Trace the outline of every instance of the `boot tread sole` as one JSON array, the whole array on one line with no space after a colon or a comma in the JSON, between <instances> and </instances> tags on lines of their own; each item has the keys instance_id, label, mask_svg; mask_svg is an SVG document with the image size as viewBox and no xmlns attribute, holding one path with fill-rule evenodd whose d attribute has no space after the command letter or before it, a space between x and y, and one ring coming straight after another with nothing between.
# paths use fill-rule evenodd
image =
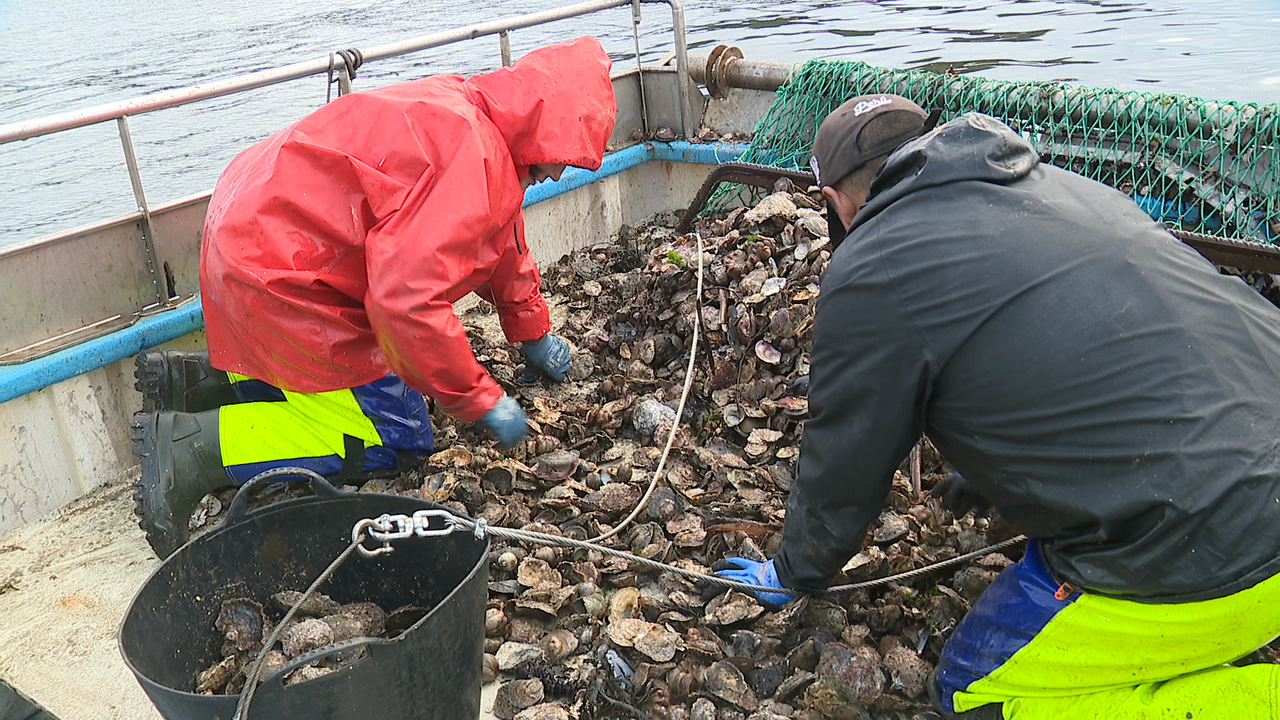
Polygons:
<instances>
[{"instance_id":1,"label":"boot tread sole","mask_svg":"<svg viewBox=\"0 0 1280 720\"><path fill-rule=\"evenodd\" d=\"M140 474L132 485L137 489L132 496L135 502L134 512L139 518L139 526L144 532L149 543L161 559L168 557L176 548L169 549L167 540L173 535L170 530L160 526L152 511L148 510L148 498L156 490L156 486L160 481L159 472L154 463L148 466L147 459L155 456L157 451L157 441L155 433L151 432L155 422L155 414L144 411L135 414L131 424L133 428L132 436L133 442L132 453L142 458Z\"/></svg>"},{"instance_id":2,"label":"boot tread sole","mask_svg":"<svg viewBox=\"0 0 1280 720\"><path fill-rule=\"evenodd\" d=\"M171 405L171 398L166 397L169 393L167 379L168 375L167 360L163 351L144 350L135 357L135 387L143 396L143 412L156 412Z\"/></svg>"}]
</instances>

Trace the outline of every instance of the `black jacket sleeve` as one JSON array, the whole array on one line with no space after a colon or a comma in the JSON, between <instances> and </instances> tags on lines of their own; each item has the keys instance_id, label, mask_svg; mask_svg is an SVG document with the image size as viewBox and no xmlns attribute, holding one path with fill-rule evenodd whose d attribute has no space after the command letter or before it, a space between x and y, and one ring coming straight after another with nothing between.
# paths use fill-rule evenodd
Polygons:
<instances>
[{"instance_id":1,"label":"black jacket sleeve","mask_svg":"<svg viewBox=\"0 0 1280 720\"><path fill-rule=\"evenodd\" d=\"M835 255L822 280L822 291L815 317L809 401L811 418L806 422L797 479L789 498L782 545L774 562L781 581L787 587L810 592L822 591L847 560L860 549L867 527L878 517L891 485L894 472L921 433L929 383L929 362L921 337L902 316L892 284L876 256L866 247L850 246L853 237Z\"/></svg>"}]
</instances>

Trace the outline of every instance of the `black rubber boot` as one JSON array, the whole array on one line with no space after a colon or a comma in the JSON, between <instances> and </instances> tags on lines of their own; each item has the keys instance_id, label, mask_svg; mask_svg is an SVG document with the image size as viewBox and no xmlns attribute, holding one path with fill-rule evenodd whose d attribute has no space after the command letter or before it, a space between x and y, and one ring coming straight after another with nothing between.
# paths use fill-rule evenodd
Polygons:
<instances>
[{"instance_id":1,"label":"black rubber boot","mask_svg":"<svg viewBox=\"0 0 1280 720\"><path fill-rule=\"evenodd\" d=\"M135 483L135 511L140 517L139 525L146 533L148 541L160 558L165 559L189 540L189 523L192 512L206 494L232 485L221 462L218 429L218 410L210 410L201 413L145 412L136 413L133 420L133 452L141 458L141 476Z\"/></svg>"},{"instance_id":2,"label":"black rubber boot","mask_svg":"<svg viewBox=\"0 0 1280 720\"><path fill-rule=\"evenodd\" d=\"M1004 720L1002 708L1002 703L984 705L962 713L951 712L946 710L941 701L941 689L937 681L935 672L931 672L927 681L928 697L940 714L947 720Z\"/></svg>"},{"instance_id":3,"label":"black rubber boot","mask_svg":"<svg viewBox=\"0 0 1280 720\"><path fill-rule=\"evenodd\" d=\"M147 349L138 354L135 359L135 388L143 394L143 412L175 411L192 413L204 411L239 402L226 372L211 367L207 352L191 352L168 349Z\"/></svg>"}]
</instances>

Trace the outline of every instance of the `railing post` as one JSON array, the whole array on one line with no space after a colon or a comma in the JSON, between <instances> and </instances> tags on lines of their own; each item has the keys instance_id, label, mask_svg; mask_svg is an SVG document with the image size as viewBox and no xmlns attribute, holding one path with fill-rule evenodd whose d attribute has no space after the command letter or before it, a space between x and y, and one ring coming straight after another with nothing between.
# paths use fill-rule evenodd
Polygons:
<instances>
[{"instance_id":1,"label":"railing post","mask_svg":"<svg viewBox=\"0 0 1280 720\"><path fill-rule=\"evenodd\" d=\"M652 2L665 2L671 7L677 71L677 81L680 97L677 104L682 133L687 138L693 138L697 129L694 125L694 112L690 104L691 83L688 66L686 28L683 6L681 0L646 0Z\"/></svg>"},{"instance_id":2,"label":"railing post","mask_svg":"<svg viewBox=\"0 0 1280 720\"><path fill-rule=\"evenodd\" d=\"M138 211L140 215L140 227L146 260L153 287L155 303L160 304L166 303L168 298L160 279L160 264L156 253L151 218L141 179L127 116L121 116L116 119L122 144L128 171Z\"/></svg>"},{"instance_id":3,"label":"railing post","mask_svg":"<svg viewBox=\"0 0 1280 720\"><path fill-rule=\"evenodd\" d=\"M509 31L503 30L499 34L501 58L503 67L511 66L512 62Z\"/></svg>"},{"instance_id":4,"label":"railing post","mask_svg":"<svg viewBox=\"0 0 1280 720\"><path fill-rule=\"evenodd\" d=\"M633 35L640 95L642 128L646 136L649 131L649 121L647 105L647 96L646 92L639 39L639 31L641 20L641 0L632 0Z\"/></svg>"}]
</instances>

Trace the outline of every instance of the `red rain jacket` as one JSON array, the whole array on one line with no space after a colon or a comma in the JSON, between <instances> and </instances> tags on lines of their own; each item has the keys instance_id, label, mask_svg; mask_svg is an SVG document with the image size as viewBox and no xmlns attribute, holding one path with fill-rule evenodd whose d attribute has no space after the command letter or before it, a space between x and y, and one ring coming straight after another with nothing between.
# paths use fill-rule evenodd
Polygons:
<instances>
[{"instance_id":1,"label":"red rain jacket","mask_svg":"<svg viewBox=\"0 0 1280 720\"><path fill-rule=\"evenodd\" d=\"M609 59L596 39L585 37L528 53L512 66L467 79L444 75L348 94L239 154L220 177L209 206L203 235L200 274L203 306L212 365L301 393L357 387L393 372L463 421L478 421L504 393L475 358L451 304L473 291L495 304L508 341L538 339L551 329L538 271L524 237L521 178L532 164L561 164L597 169L616 118Z\"/></svg>"}]
</instances>

